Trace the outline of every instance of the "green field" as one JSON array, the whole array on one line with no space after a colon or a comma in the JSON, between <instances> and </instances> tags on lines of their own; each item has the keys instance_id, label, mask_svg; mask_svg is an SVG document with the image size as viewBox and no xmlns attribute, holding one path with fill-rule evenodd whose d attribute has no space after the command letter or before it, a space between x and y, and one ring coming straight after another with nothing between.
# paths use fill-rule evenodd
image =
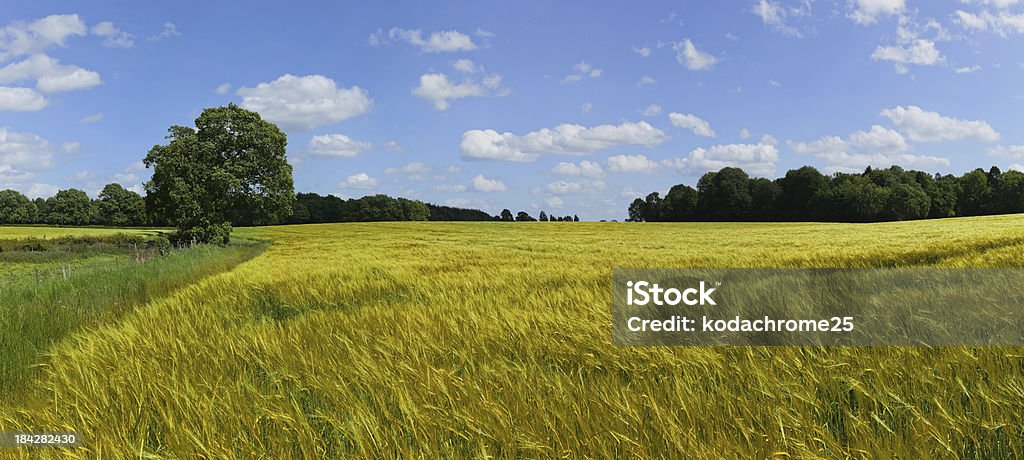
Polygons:
<instances>
[{"instance_id":1,"label":"green field","mask_svg":"<svg viewBox=\"0 0 1024 460\"><path fill-rule=\"evenodd\" d=\"M87 441L79 451L32 451L41 456L184 458L503 457L872 458L1010 458L1024 456L1024 349L895 347L815 348L625 348L611 345L609 288L612 267L904 267L909 266L1024 267L1024 215L877 224L643 223L391 223L311 225L236 229L236 237L273 243L262 255L106 321L77 330L46 347L37 358L40 365L14 404L0 408L0 430L25 429L81 430Z\"/></svg>"}]
</instances>

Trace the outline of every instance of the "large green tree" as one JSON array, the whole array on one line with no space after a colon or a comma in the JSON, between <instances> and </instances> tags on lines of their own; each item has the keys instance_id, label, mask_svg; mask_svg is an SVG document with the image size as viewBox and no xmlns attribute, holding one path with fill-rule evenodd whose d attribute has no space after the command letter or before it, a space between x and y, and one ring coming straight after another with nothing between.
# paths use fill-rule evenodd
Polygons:
<instances>
[{"instance_id":1,"label":"large green tree","mask_svg":"<svg viewBox=\"0 0 1024 460\"><path fill-rule=\"evenodd\" d=\"M112 183L105 186L98 197L97 206L100 216L100 221L103 225L118 226L139 226L145 224L145 206L144 199L137 193L126 189L119 184Z\"/></svg>"},{"instance_id":2,"label":"large green tree","mask_svg":"<svg viewBox=\"0 0 1024 460\"><path fill-rule=\"evenodd\" d=\"M74 226L86 225L92 223L94 212L92 202L85 192L76 189L59 190L55 196L46 200L46 222L52 224L67 226L71 225Z\"/></svg>"},{"instance_id":3,"label":"large green tree","mask_svg":"<svg viewBox=\"0 0 1024 460\"><path fill-rule=\"evenodd\" d=\"M24 195L17 191L13 190L2 190L0 193L0 224L23 224L36 222L37 218L37 210L35 204Z\"/></svg>"},{"instance_id":4,"label":"large green tree","mask_svg":"<svg viewBox=\"0 0 1024 460\"><path fill-rule=\"evenodd\" d=\"M146 207L155 220L163 220L176 227L181 238L223 244L228 242L232 225L263 225L281 222L290 215L295 198L291 166L286 159L286 135L275 125L262 119L258 114L232 105L206 109L195 121L195 127L172 126L169 130L169 144L153 146L144 160L147 167L153 168L153 177L146 185Z\"/></svg>"}]
</instances>

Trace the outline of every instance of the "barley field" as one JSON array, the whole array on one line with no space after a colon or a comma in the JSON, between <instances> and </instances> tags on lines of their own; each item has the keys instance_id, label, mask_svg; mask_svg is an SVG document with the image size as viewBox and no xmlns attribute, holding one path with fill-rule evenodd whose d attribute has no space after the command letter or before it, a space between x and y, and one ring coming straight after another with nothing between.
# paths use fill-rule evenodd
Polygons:
<instances>
[{"instance_id":1,"label":"barley field","mask_svg":"<svg viewBox=\"0 0 1024 460\"><path fill-rule=\"evenodd\" d=\"M0 430L26 429L79 430L86 446L75 450L0 450L0 455L85 458L650 458L1013 458L1024 454L1024 348L890 347L810 348L669 348L615 347L609 335L612 267L902 267L907 266L1024 267L1024 215L875 224L646 223L388 223L311 225L236 229L237 237L272 242L260 256L146 304L113 321L80 330L50 347L38 363L38 374L16 402L0 409Z\"/></svg>"}]
</instances>

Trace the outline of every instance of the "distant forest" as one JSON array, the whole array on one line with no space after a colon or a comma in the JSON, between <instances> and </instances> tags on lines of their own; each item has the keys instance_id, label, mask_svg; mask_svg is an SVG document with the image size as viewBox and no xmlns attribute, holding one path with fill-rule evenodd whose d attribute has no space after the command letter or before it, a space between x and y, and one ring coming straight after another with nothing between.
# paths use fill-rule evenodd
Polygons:
<instances>
[{"instance_id":1,"label":"distant forest","mask_svg":"<svg viewBox=\"0 0 1024 460\"><path fill-rule=\"evenodd\" d=\"M442 206L404 198L395 198L382 194L353 199L344 199L331 195L324 196L313 193L297 193L291 216L280 222L258 222L249 220L246 213L239 213L231 217L233 226L248 226L269 224L282 224L394 221L579 221L577 216L549 217L542 211L536 219L523 210L515 215L505 208L500 215L493 216L481 210ZM76 189L61 190L52 197L32 200L16 190L0 190L0 224L45 224L65 226L101 225L126 227L139 226L165 226L166 222L161 221L148 212L144 197L117 184L107 184L96 200L91 198L83 191Z\"/></svg>"},{"instance_id":2,"label":"distant forest","mask_svg":"<svg viewBox=\"0 0 1024 460\"><path fill-rule=\"evenodd\" d=\"M932 174L893 166L886 169L867 168L863 173L836 173L828 177L809 165L788 172L779 179L751 178L742 169L729 167L702 175L695 188L681 184L672 187L663 198L657 191L635 200L628 207L629 221L670 222L693 221L798 221L871 222L1016 213L1024 212L1024 173L1017 171L1002 172L994 166L988 171L976 169L961 176Z\"/></svg>"}]
</instances>

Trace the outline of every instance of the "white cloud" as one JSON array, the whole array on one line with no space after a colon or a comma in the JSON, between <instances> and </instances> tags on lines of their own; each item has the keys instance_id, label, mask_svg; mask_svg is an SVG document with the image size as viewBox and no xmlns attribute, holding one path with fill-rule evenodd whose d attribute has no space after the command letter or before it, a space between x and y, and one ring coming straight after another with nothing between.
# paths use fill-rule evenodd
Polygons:
<instances>
[{"instance_id":1,"label":"white cloud","mask_svg":"<svg viewBox=\"0 0 1024 460\"><path fill-rule=\"evenodd\" d=\"M470 97L493 96L504 96L508 94L509 90L500 88L501 82L501 76L496 74L487 76L480 83L472 78L467 78L457 84L452 83L445 74L441 73L421 74L419 86L413 90L412 94L418 97L432 101L437 110L447 110L450 106L450 101Z\"/></svg>"},{"instance_id":2,"label":"white cloud","mask_svg":"<svg viewBox=\"0 0 1024 460\"><path fill-rule=\"evenodd\" d=\"M827 136L810 143L787 142L789 146L798 154L810 154L827 162L829 166L826 170L831 171L853 172L862 170L868 166L879 167L898 165L906 167L929 168L950 165L949 160L944 158L911 154L910 147L900 133L874 124L868 131L859 131L852 134L845 140L837 136Z\"/></svg>"},{"instance_id":3,"label":"white cloud","mask_svg":"<svg viewBox=\"0 0 1024 460\"><path fill-rule=\"evenodd\" d=\"M782 86L781 83L775 80L769 80L769 85L775 87L780 87Z\"/></svg>"},{"instance_id":4,"label":"white cloud","mask_svg":"<svg viewBox=\"0 0 1024 460\"><path fill-rule=\"evenodd\" d=\"M595 68L589 63L585 61L581 61L573 66L574 73L567 75L561 82L562 84L573 83L580 81L587 77L594 78L600 77L603 73L602 69Z\"/></svg>"},{"instance_id":5,"label":"white cloud","mask_svg":"<svg viewBox=\"0 0 1024 460\"><path fill-rule=\"evenodd\" d=\"M562 209L564 206L564 201L560 198L556 196L546 197L545 202L550 208L557 209Z\"/></svg>"},{"instance_id":6,"label":"white cloud","mask_svg":"<svg viewBox=\"0 0 1024 460\"><path fill-rule=\"evenodd\" d=\"M713 131L708 122L692 114L684 114L673 112L669 114L669 119L674 126L692 130L694 134L707 137L716 137L716 133Z\"/></svg>"},{"instance_id":7,"label":"white cloud","mask_svg":"<svg viewBox=\"0 0 1024 460\"><path fill-rule=\"evenodd\" d=\"M633 52L634 52L644 58L649 57L651 54L651 49L648 47L634 47L636 46L632 47Z\"/></svg>"},{"instance_id":8,"label":"white cloud","mask_svg":"<svg viewBox=\"0 0 1024 460\"><path fill-rule=\"evenodd\" d=\"M573 124L564 124L531 132L519 137L509 132L499 133L493 130L473 130L464 132L460 145L460 149L466 158L491 159L522 162L534 161L543 153L578 155L590 154L604 149L626 145L654 146L663 143L669 137L663 132L644 121L640 122L624 122L618 125L601 125L590 127Z\"/></svg>"},{"instance_id":9,"label":"white cloud","mask_svg":"<svg viewBox=\"0 0 1024 460\"><path fill-rule=\"evenodd\" d=\"M987 151L988 155L1008 158L1013 159L1024 159L1024 145L1016 145L1004 146L1000 145L991 148Z\"/></svg>"},{"instance_id":10,"label":"white cloud","mask_svg":"<svg viewBox=\"0 0 1024 460\"><path fill-rule=\"evenodd\" d=\"M695 175L710 171L719 170L725 167L736 167L741 168L752 176L770 177L775 174L775 166L779 159L778 150L774 145L760 143L756 144L732 144L716 145L709 148L698 148L691 151L687 157L668 160L662 162L667 166L689 175Z\"/></svg>"},{"instance_id":11,"label":"white cloud","mask_svg":"<svg viewBox=\"0 0 1024 460\"><path fill-rule=\"evenodd\" d=\"M50 93L90 88L101 83L100 74L72 65L63 65L57 60L42 54L36 54L22 61L10 64L0 69L0 84L11 83L26 80L35 80L37 89L43 92Z\"/></svg>"},{"instance_id":12,"label":"white cloud","mask_svg":"<svg viewBox=\"0 0 1024 460\"><path fill-rule=\"evenodd\" d=\"M61 144L61 149L64 153L69 154L78 152L81 146L79 142L69 141L70 142L65 142Z\"/></svg>"},{"instance_id":13,"label":"white cloud","mask_svg":"<svg viewBox=\"0 0 1024 460\"><path fill-rule=\"evenodd\" d=\"M945 62L945 58L935 46L933 41L922 39L914 39L910 43L902 45L878 46L871 55L872 60L879 60L893 62L898 73L907 73L906 65L909 64L927 66L937 65Z\"/></svg>"},{"instance_id":14,"label":"white cloud","mask_svg":"<svg viewBox=\"0 0 1024 460\"><path fill-rule=\"evenodd\" d=\"M591 111L593 107L592 103L588 102L587 102L581 105L581 112L585 114L590 112Z\"/></svg>"},{"instance_id":15,"label":"white cloud","mask_svg":"<svg viewBox=\"0 0 1024 460\"><path fill-rule=\"evenodd\" d=\"M156 41L164 39L183 35L178 30L175 24L170 22L164 22L162 30L159 34L148 38L149 41Z\"/></svg>"},{"instance_id":16,"label":"white cloud","mask_svg":"<svg viewBox=\"0 0 1024 460\"><path fill-rule=\"evenodd\" d=\"M770 134L766 134L761 137L759 143L763 144L772 145L777 145L778 141L775 137Z\"/></svg>"},{"instance_id":17,"label":"white cloud","mask_svg":"<svg viewBox=\"0 0 1024 460\"><path fill-rule=\"evenodd\" d=\"M53 146L45 139L35 134L11 131L6 128L0 128L0 183L21 183L31 181L38 173L51 168L55 165L53 158L54 154Z\"/></svg>"},{"instance_id":18,"label":"white cloud","mask_svg":"<svg viewBox=\"0 0 1024 460\"><path fill-rule=\"evenodd\" d=\"M1024 14L1015 14L1005 10L1000 10L994 13L987 10L974 14L958 10L954 13L956 22L967 29L979 31L991 30L1001 36L1006 37L1013 34L1024 34Z\"/></svg>"},{"instance_id":19,"label":"white cloud","mask_svg":"<svg viewBox=\"0 0 1024 460\"><path fill-rule=\"evenodd\" d=\"M981 70L981 66L975 64L974 66L954 68L954 72L958 74L962 74L973 73Z\"/></svg>"},{"instance_id":20,"label":"white cloud","mask_svg":"<svg viewBox=\"0 0 1024 460\"><path fill-rule=\"evenodd\" d=\"M334 123L368 112L373 106L373 101L365 90L357 86L346 88L339 88L333 80L321 75L295 76L288 73L271 82L261 83L254 88L242 87L235 93L242 97L242 107L260 113L264 118L281 126L286 129L309 130L321 125Z\"/></svg>"},{"instance_id":21,"label":"white cloud","mask_svg":"<svg viewBox=\"0 0 1024 460\"><path fill-rule=\"evenodd\" d=\"M431 171L431 168L426 164L422 162L410 162L400 167L394 168L394 167L385 169L385 174L395 174L420 175L425 174Z\"/></svg>"},{"instance_id":22,"label":"white cloud","mask_svg":"<svg viewBox=\"0 0 1024 460\"><path fill-rule=\"evenodd\" d=\"M605 173L600 164L596 162L592 162L587 160L583 160L577 164L569 162L559 162L552 170L553 173L563 175L588 177L593 178L599 178L604 177Z\"/></svg>"},{"instance_id":23,"label":"white cloud","mask_svg":"<svg viewBox=\"0 0 1024 460\"><path fill-rule=\"evenodd\" d=\"M424 39L422 30L416 29L403 29L396 27L390 30L386 36L379 30L370 36L369 43L374 46L395 41L402 41L417 47L427 53L433 53L467 51L477 49L478 45L472 41L471 37L456 30L444 31L436 31L431 33Z\"/></svg>"},{"instance_id":24,"label":"white cloud","mask_svg":"<svg viewBox=\"0 0 1024 460\"><path fill-rule=\"evenodd\" d=\"M656 80L650 76L644 75L638 80L637 85L639 87L656 83Z\"/></svg>"},{"instance_id":25,"label":"white cloud","mask_svg":"<svg viewBox=\"0 0 1024 460\"><path fill-rule=\"evenodd\" d=\"M455 185L445 184L434 186L434 190L439 192L452 193L464 192L467 186L459 184Z\"/></svg>"},{"instance_id":26,"label":"white cloud","mask_svg":"<svg viewBox=\"0 0 1024 460\"><path fill-rule=\"evenodd\" d=\"M653 117L657 116L661 113L662 109L660 105L655 104L651 104L639 112L646 117Z\"/></svg>"},{"instance_id":27,"label":"white cloud","mask_svg":"<svg viewBox=\"0 0 1024 460\"><path fill-rule=\"evenodd\" d=\"M743 128L739 133L739 137L742 139L747 139L751 137L752 135L750 131L746 128Z\"/></svg>"},{"instance_id":28,"label":"white cloud","mask_svg":"<svg viewBox=\"0 0 1024 460\"><path fill-rule=\"evenodd\" d=\"M607 158L607 164L608 170L612 172L625 173L648 173L655 172L659 169L659 165L656 161L648 159L645 155L618 155Z\"/></svg>"},{"instance_id":29,"label":"white cloud","mask_svg":"<svg viewBox=\"0 0 1024 460\"><path fill-rule=\"evenodd\" d=\"M215 89L215 93L223 95L229 92L232 86L230 83L224 83L220 85L218 85Z\"/></svg>"},{"instance_id":30,"label":"white cloud","mask_svg":"<svg viewBox=\"0 0 1024 460\"><path fill-rule=\"evenodd\" d=\"M353 157L373 147L370 142L363 142L355 140L343 134L326 134L313 136L309 144L308 149L309 153L315 156L328 157Z\"/></svg>"},{"instance_id":31,"label":"white cloud","mask_svg":"<svg viewBox=\"0 0 1024 460\"><path fill-rule=\"evenodd\" d=\"M754 14L761 18L763 23L775 30L786 35L797 37L802 37L802 33L796 28L786 24L786 18L791 15L805 15L804 10L800 8L789 9L784 7L778 3L765 0L759 0L753 6L751 10Z\"/></svg>"},{"instance_id":32,"label":"white cloud","mask_svg":"<svg viewBox=\"0 0 1024 460\"><path fill-rule=\"evenodd\" d=\"M482 68L477 66L472 60L467 59L463 58L456 61L453 65L455 69L461 72L468 73L475 73L482 70Z\"/></svg>"},{"instance_id":33,"label":"white cloud","mask_svg":"<svg viewBox=\"0 0 1024 460\"><path fill-rule=\"evenodd\" d=\"M367 173L364 172L349 176L345 180L339 184L339 188L360 189L371 189L377 186L377 180L371 177Z\"/></svg>"},{"instance_id":34,"label":"white cloud","mask_svg":"<svg viewBox=\"0 0 1024 460\"><path fill-rule=\"evenodd\" d=\"M67 38L74 36L84 36L87 32L86 25L76 13L69 15L52 15L30 22L15 21L0 29L0 61L17 56L41 53L54 46L65 47Z\"/></svg>"},{"instance_id":35,"label":"white cloud","mask_svg":"<svg viewBox=\"0 0 1024 460\"><path fill-rule=\"evenodd\" d=\"M1024 172L1024 164L1012 164L1007 169L1020 172Z\"/></svg>"},{"instance_id":36,"label":"white cloud","mask_svg":"<svg viewBox=\"0 0 1024 460\"><path fill-rule=\"evenodd\" d=\"M399 143L399 141L391 140L384 143L383 146L384 149L393 152L403 152L406 150L404 146Z\"/></svg>"},{"instance_id":37,"label":"white cloud","mask_svg":"<svg viewBox=\"0 0 1024 460\"><path fill-rule=\"evenodd\" d=\"M134 46L134 40L132 35L119 29L111 21L104 21L93 26L89 31L94 35L104 37L102 45L106 47L127 48Z\"/></svg>"},{"instance_id":38,"label":"white cloud","mask_svg":"<svg viewBox=\"0 0 1024 460\"><path fill-rule=\"evenodd\" d=\"M0 86L0 111L35 111L40 110L48 105L49 101L39 93L30 88L16 88Z\"/></svg>"},{"instance_id":39,"label":"white cloud","mask_svg":"<svg viewBox=\"0 0 1024 460\"><path fill-rule=\"evenodd\" d=\"M901 106L881 111L881 115L889 118L892 123L911 140L917 142L926 142L968 139L976 139L988 142L992 142L998 140L1000 136L988 123L982 120L964 120L943 116L936 112L926 111L917 106L912 105L905 108Z\"/></svg>"},{"instance_id":40,"label":"white cloud","mask_svg":"<svg viewBox=\"0 0 1024 460\"><path fill-rule=\"evenodd\" d=\"M684 65L691 70L709 70L719 59L709 54L703 52L697 49L690 39L685 39L681 42L676 42L672 43L673 48L676 52L676 58L679 63Z\"/></svg>"},{"instance_id":41,"label":"white cloud","mask_svg":"<svg viewBox=\"0 0 1024 460\"><path fill-rule=\"evenodd\" d=\"M847 16L859 25L869 25L875 23L880 17L901 14L905 9L905 0L850 0L851 10Z\"/></svg>"},{"instance_id":42,"label":"white cloud","mask_svg":"<svg viewBox=\"0 0 1024 460\"><path fill-rule=\"evenodd\" d=\"M580 194L593 195L605 189L607 185L602 181L598 180L578 181L560 181L549 182L545 187L533 190L536 193L543 193L555 195Z\"/></svg>"},{"instance_id":43,"label":"white cloud","mask_svg":"<svg viewBox=\"0 0 1024 460\"><path fill-rule=\"evenodd\" d=\"M79 123L86 124L90 124L95 123L100 121L104 118L104 114L101 112L91 114L84 117L79 120Z\"/></svg>"},{"instance_id":44,"label":"white cloud","mask_svg":"<svg viewBox=\"0 0 1024 460\"><path fill-rule=\"evenodd\" d=\"M472 185L474 190L482 192L502 192L506 191L506 187L504 183L496 179L489 179L479 174L472 179Z\"/></svg>"}]
</instances>

